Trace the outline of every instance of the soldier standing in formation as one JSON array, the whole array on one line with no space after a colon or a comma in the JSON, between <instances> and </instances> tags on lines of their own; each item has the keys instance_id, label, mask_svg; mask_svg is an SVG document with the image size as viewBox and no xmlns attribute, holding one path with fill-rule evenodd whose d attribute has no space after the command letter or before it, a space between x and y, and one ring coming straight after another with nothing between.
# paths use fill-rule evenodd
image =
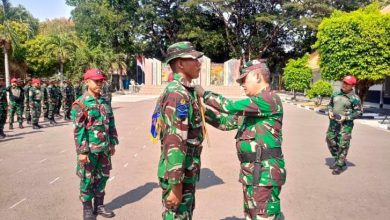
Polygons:
<instances>
[{"instance_id":1,"label":"soldier standing in formation","mask_svg":"<svg viewBox=\"0 0 390 220\"><path fill-rule=\"evenodd\" d=\"M115 153L115 145L119 144L115 123L114 116L111 108L107 101L101 97L101 91L105 78L102 72L98 69L88 69L84 75L84 79L88 87L88 91L86 92L73 103L71 116L74 124L74 137L78 159L77 166L77 175L81 178L80 189L80 199L83 204L83 220L91 220L96 218L94 214L101 215L107 218L115 216L114 212L110 210L103 205L104 201L106 183L109 178L111 167L111 158ZM94 205L92 208L92 200L94 200Z\"/></svg>"},{"instance_id":2,"label":"soldier standing in formation","mask_svg":"<svg viewBox=\"0 0 390 220\"><path fill-rule=\"evenodd\" d=\"M101 94L102 98L106 99L111 106L112 95L111 90L111 86L109 82L107 81L106 80L103 86Z\"/></svg>"},{"instance_id":3,"label":"soldier standing in formation","mask_svg":"<svg viewBox=\"0 0 390 220\"><path fill-rule=\"evenodd\" d=\"M74 101L74 91L73 86L72 86L70 81L69 80L65 80L64 82L64 86L62 90L63 104L64 116L64 120L69 120L71 119L70 116L72 104Z\"/></svg>"},{"instance_id":4,"label":"soldier standing in formation","mask_svg":"<svg viewBox=\"0 0 390 220\"><path fill-rule=\"evenodd\" d=\"M236 148L241 168L239 179L243 186L244 212L246 219L284 219L280 206L280 201L279 196L282 185L284 185L286 178L285 164L281 148L282 144L282 130L283 106L280 98L270 87L270 72L264 60L259 61L255 60L247 63L241 68L240 75L237 81L244 89L245 94L249 97L238 101L233 101L210 91L205 92L201 86L196 86L195 88L198 94L203 97L206 105L211 106L213 110L206 111L207 119L214 122L210 124L222 130L229 130L238 129L236 136Z\"/></svg>"},{"instance_id":5,"label":"soldier standing in formation","mask_svg":"<svg viewBox=\"0 0 390 220\"><path fill-rule=\"evenodd\" d=\"M24 104L25 108L24 109L25 112L24 112L27 123L27 124L31 124L31 115L29 101L29 91L31 87L31 79L27 79L26 84L23 89L24 91L24 99L25 97Z\"/></svg>"},{"instance_id":6,"label":"soldier standing in formation","mask_svg":"<svg viewBox=\"0 0 390 220\"><path fill-rule=\"evenodd\" d=\"M350 145L351 135L354 124L353 120L359 117L362 113L362 107L360 99L355 93L353 89L357 81L354 76L344 76L342 87L332 95L328 106L329 118L329 125L326 136L326 140L329 150L335 161L335 163L330 166L333 175L338 175L347 169L346 162L346 158Z\"/></svg>"},{"instance_id":7,"label":"soldier standing in formation","mask_svg":"<svg viewBox=\"0 0 390 220\"><path fill-rule=\"evenodd\" d=\"M153 116L155 124L152 127L157 125L158 129L152 132L154 137L158 137L161 141L161 154L158 169L159 184L162 189L162 202L165 208L162 214L162 218L166 220L175 219L192 219L193 213L195 206L195 185L199 180L201 160L202 144L204 138L202 132L203 123L202 122L199 103L196 95L191 85L191 81L199 77L202 53L195 50L190 42L179 42L170 46L167 51L166 63L168 63L174 73L174 80L168 84L163 93L158 100L156 106Z\"/></svg>"},{"instance_id":8,"label":"soldier standing in formation","mask_svg":"<svg viewBox=\"0 0 390 220\"><path fill-rule=\"evenodd\" d=\"M56 80L55 82L56 100L55 109L54 111L55 115L60 116L61 116L60 112L62 104L62 97L60 81Z\"/></svg>"},{"instance_id":9,"label":"soldier standing in formation","mask_svg":"<svg viewBox=\"0 0 390 220\"><path fill-rule=\"evenodd\" d=\"M43 116L45 121L48 120L48 106L49 106L48 102L47 85L47 80L42 79L42 84L40 88L42 93L42 110Z\"/></svg>"},{"instance_id":10,"label":"soldier standing in formation","mask_svg":"<svg viewBox=\"0 0 390 220\"><path fill-rule=\"evenodd\" d=\"M83 93L83 86L81 82L76 82L74 86L74 93L75 97L74 98L75 100L80 97Z\"/></svg>"},{"instance_id":11,"label":"soldier standing in formation","mask_svg":"<svg viewBox=\"0 0 390 220\"><path fill-rule=\"evenodd\" d=\"M11 81L11 85L7 88L9 95L10 106L9 107L9 129L13 129L14 116L16 112L18 122L19 124L19 128L23 128L23 112L24 96L24 92L22 88L17 84L17 79L13 78Z\"/></svg>"},{"instance_id":12,"label":"soldier standing in formation","mask_svg":"<svg viewBox=\"0 0 390 220\"><path fill-rule=\"evenodd\" d=\"M33 130L34 129L38 129L43 128L38 124L39 122L39 118L41 114L41 107L42 97L42 93L40 89L40 85L41 81L38 79L33 79L32 82L32 86L29 90L29 103L32 119Z\"/></svg>"},{"instance_id":13,"label":"soldier standing in formation","mask_svg":"<svg viewBox=\"0 0 390 220\"><path fill-rule=\"evenodd\" d=\"M57 91L55 87L55 82L54 80L50 80L49 86L47 87L48 101L48 118L50 122L50 125L54 125L58 123L55 120L55 110L57 98L56 99L57 95L56 93Z\"/></svg>"},{"instance_id":14,"label":"soldier standing in formation","mask_svg":"<svg viewBox=\"0 0 390 220\"><path fill-rule=\"evenodd\" d=\"M7 100L7 91L6 91L4 78L1 75L0 77L0 139L4 139L6 136L4 132L4 126L6 122L7 114L8 103Z\"/></svg>"}]
</instances>

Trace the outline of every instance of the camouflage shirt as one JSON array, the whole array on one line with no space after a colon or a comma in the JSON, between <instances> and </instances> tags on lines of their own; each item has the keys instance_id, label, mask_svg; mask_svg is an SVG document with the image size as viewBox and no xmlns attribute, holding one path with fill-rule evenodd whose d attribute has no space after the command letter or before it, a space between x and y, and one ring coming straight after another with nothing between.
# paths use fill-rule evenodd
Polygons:
<instances>
[{"instance_id":1,"label":"camouflage shirt","mask_svg":"<svg viewBox=\"0 0 390 220\"><path fill-rule=\"evenodd\" d=\"M73 121L75 145L77 154L106 152L119 143L115 123L114 116L111 108L107 102L100 97L96 98L96 99L87 92L84 95L78 98L72 107L71 116ZM79 102L82 104L75 104Z\"/></svg>"},{"instance_id":2,"label":"camouflage shirt","mask_svg":"<svg viewBox=\"0 0 390 220\"><path fill-rule=\"evenodd\" d=\"M189 183L194 183L199 180L200 168L201 163L200 156L202 148L203 137L202 130L202 123L199 106L195 92L191 87L190 82L185 79L179 74L175 73L173 81L168 84L163 93L158 100L156 107L157 111L161 113L162 126L160 134L161 145L161 153L158 170L158 177L167 180L169 184L177 184L182 182ZM188 153L197 151L197 154Z\"/></svg>"},{"instance_id":3,"label":"camouflage shirt","mask_svg":"<svg viewBox=\"0 0 390 220\"><path fill-rule=\"evenodd\" d=\"M0 86L0 110L3 110L7 109L8 104L7 101L7 92L5 87L4 86Z\"/></svg>"},{"instance_id":4,"label":"camouflage shirt","mask_svg":"<svg viewBox=\"0 0 390 220\"><path fill-rule=\"evenodd\" d=\"M27 85L29 84L25 85L23 89L24 91L25 104L28 104L29 102L29 91L31 87L31 85Z\"/></svg>"},{"instance_id":5,"label":"camouflage shirt","mask_svg":"<svg viewBox=\"0 0 390 220\"><path fill-rule=\"evenodd\" d=\"M23 103L24 99L24 92L22 88L18 86L9 86L7 89L7 90L9 93L9 99L11 103L15 103L13 102L19 103Z\"/></svg>"},{"instance_id":6,"label":"camouflage shirt","mask_svg":"<svg viewBox=\"0 0 390 220\"><path fill-rule=\"evenodd\" d=\"M229 130L238 129L236 137L236 149L238 153L249 153L256 152L256 148L260 146L265 150L275 148L281 148L282 142L282 130L283 108L282 103L278 95L269 88L266 88L259 93L259 95L235 101L230 100L218 94L212 92L206 91L204 95L205 104L213 108L206 110L206 116L213 126L223 130ZM286 173L284 160L282 154L280 158L271 158L261 161L260 186L280 186L284 184L286 179ZM252 185L254 165L254 162L242 162L239 181L246 185Z\"/></svg>"},{"instance_id":7,"label":"camouflage shirt","mask_svg":"<svg viewBox=\"0 0 390 220\"><path fill-rule=\"evenodd\" d=\"M41 90L33 86L29 89L29 106L32 108L36 107L40 107L40 103L42 99L42 94Z\"/></svg>"},{"instance_id":8,"label":"camouflage shirt","mask_svg":"<svg viewBox=\"0 0 390 220\"><path fill-rule=\"evenodd\" d=\"M331 112L346 116L346 120L353 120L358 118L362 113L362 107L360 99L354 92L355 91L348 92L350 93L344 93L341 89L337 91L331 96L330 102L328 106L328 110Z\"/></svg>"}]
</instances>

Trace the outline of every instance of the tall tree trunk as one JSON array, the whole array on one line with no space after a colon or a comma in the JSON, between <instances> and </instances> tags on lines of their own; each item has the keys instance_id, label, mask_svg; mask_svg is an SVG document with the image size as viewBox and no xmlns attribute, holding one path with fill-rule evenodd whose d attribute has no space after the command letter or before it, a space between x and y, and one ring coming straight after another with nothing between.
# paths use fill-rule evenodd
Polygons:
<instances>
[{"instance_id":1,"label":"tall tree trunk","mask_svg":"<svg viewBox=\"0 0 390 220\"><path fill-rule=\"evenodd\" d=\"M63 72L64 66L63 62L60 62L60 81L62 86L63 84L64 75Z\"/></svg>"},{"instance_id":2,"label":"tall tree trunk","mask_svg":"<svg viewBox=\"0 0 390 220\"><path fill-rule=\"evenodd\" d=\"M6 86L7 88L10 84L10 80L9 65L8 52L7 45L4 45L3 50L4 54L4 58L5 74Z\"/></svg>"},{"instance_id":3,"label":"tall tree trunk","mask_svg":"<svg viewBox=\"0 0 390 220\"><path fill-rule=\"evenodd\" d=\"M363 104L368 94L369 88L376 83L376 82L369 80L359 80L356 86L357 94L361 100L362 104Z\"/></svg>"}]
</instances>

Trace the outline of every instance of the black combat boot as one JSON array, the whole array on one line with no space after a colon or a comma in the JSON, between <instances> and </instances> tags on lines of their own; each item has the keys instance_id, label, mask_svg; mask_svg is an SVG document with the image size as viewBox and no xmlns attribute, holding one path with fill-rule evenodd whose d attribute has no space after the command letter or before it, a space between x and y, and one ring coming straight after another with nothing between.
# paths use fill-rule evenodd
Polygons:
<instances>
[{"instance_id":1,"label":"black combat boot","mask_svg":"<svg viewBox=\"0 0 390 220\"><path fill-rule=\"evenodd\" d=\"M19 128L21 129L25 128L24 127L22 123L19 123Z\"/></svg>"},{"instance_id":2,"label":"black combat boot","mask_svg":"<svg viewBox=\"0 0 390 220\"><path fill-rule=\"evenodd\" d=\"M40 129L41 127L37 124L39 123L33 123L33 124L32 128L35 129Z\"/></svg>"},{"instance_id":3,"label":"black combat boot","mask_svg":"<svg viewBox=\"0 0 390 220\"><path fill-rule=\"evenodd\" d=\"M13 128L13 124L11 122L9 125L9 129L12 130Z\"/></svg>"},{"instance_id":4,"label":"black combat boot","mask_svg":"<svg viewBox=\"0 0 390 220\"><path fill-rule=\"evenodd\" d=\"M56 125L57 123L54 118L54 116L51 120L50 118L50 125Z\"/></svg>"},{"instance_id":5,"label":"black combat boot","mask_svg":"<svg viewBox=\"0 0 390 220\"><path fill-rule=\"evenodd\" d=\"M337 167L333 169L332 174L334 175L338 175L345 171L346 170L346 166L341 167L339 166L335 166Z\"/></svg>"},{"instance_id":6,"label":"black combat boot","mask_svg":"<svg viewBox=\"0 0 390 220\"><path fill-rule=\"evenodd\" d=\"M95 220L96 218L96 217L93 213L92 201L87 201L89 202L83 202L83 220Z\"/></svg>"},{"instance_id":7,"label":"black combat boot","mask_svg":"<svg viewBox=\"0 0 390 220\"><path fill-rule=\"evenodd\" d=\"M111 218L115 216L115 213L111 210L107 208L103 205L104 199L104 197L95 197L94 202L94 214L99 215L106 218Z\"/></svg>"},{"instance_id":8,"label":"black combat boot","mask_svg":"<svg viewBox=\"0 0 390 220\"><path fill-rule=\"evenodd\" d=\"M44 128L42 126L37 123L36 124L37 127L38 125L39 129Z\"/></svg>"},{"instance_id":9,"label":"black combat boot","mask_svg":"<svg viewBox=\"0 0 390 220\"><path fill-rule=\"evenodd\" d=\"M0 139L4 139L6 136L3 130L4 129L0 129Z\"/></svg>"}]
</instances>

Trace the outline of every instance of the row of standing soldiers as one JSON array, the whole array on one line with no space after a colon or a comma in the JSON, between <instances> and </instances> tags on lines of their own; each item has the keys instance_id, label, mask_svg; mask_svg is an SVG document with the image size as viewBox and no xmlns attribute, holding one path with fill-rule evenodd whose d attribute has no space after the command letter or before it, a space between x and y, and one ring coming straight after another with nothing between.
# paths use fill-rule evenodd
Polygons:
<instances>
[{"instance_id":1,"label":"row of standing soldiers","mask_svg":"<svg viewBox=\"0 0 390 220\"><path fill-rule=\"evenodd\" d=\"M50 121L50 125L56 125L55 116L60 116L60 110L62 105L65 120L70 120L70 114L72 103L87 90L84 84L78 83L74 86L66 79L61 87L59 80L53 80L27 79L25 83L19 79L12 79L10 87L5 87L4 78L0 78L0 139L5 137L4 131L3 131L7 116L7 109L9 114L9 129L13 129L14 117L16 113L17 117L17 120L19 124L19 128L23 128L23 119L26 119L27 124L32 124L34 130L42 127L38 124L41 113L46 120ZM8 102L7 99L7 92L8 94Z\"/></svg>"}]
</instances>

